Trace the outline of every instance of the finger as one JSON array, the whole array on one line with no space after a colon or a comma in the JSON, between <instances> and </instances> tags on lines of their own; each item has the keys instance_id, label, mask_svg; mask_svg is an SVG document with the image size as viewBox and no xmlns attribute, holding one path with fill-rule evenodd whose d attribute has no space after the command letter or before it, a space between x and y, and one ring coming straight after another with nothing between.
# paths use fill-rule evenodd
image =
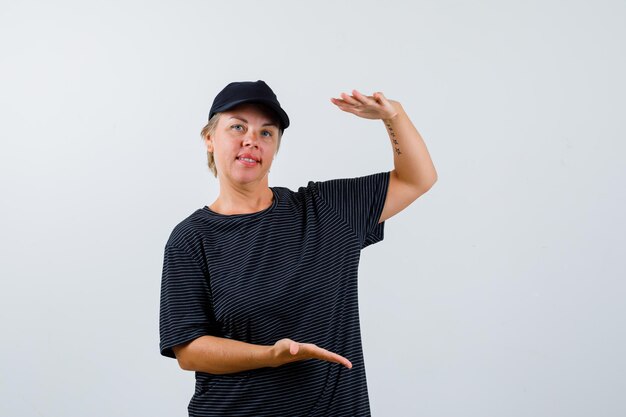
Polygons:
<instances>
[{"instance_id":1,"label":"finger","mask_svg":"<svg viewBox=\"0 0 626 417\"><path fill-rule=\"evenodd\" d=\"M333 100L333 102L340 110L354 114L356 114L357 110L355 106L348 104L342 101L340 102L334 102Z\"/></svg>"},{"instance_id":2,"label":"finger","mask_svg":"<svg viewBox=\"0 0 626 417\"><path fill-rule=\"evenodd\" d=\"M345 93L341 93L341 96L346 103L353 105L358 105L362 103L353 97Z\"/></svg>"},{"instance_id":3,"label":"finger","mask_svg":"<svg viewBox=\"0 0 626 417\"><path fill-rule=\"evenodd\" d=\"M350 369L352 366L351 362L346 358L344 357L333 353L333 354L335 357L335 362L343 365Z\"/></svg>"},{"instance_id":4,"label":"finger","mask_svg":"<svg viewBox=\"0 0 626 417\"><path fill-rule=\"evenodd\" d=\"M375 100L382 104L384 104L385 101L387 101L386 97L384 96L382 92L375 92L373 96Z\"/></svg>"},{"instance_id":5,"label":"finger","mask_svg":"<svg viewBox=\"0 0 626 417\"><path fill-rule=\"evenodd\" d=\"M332 362L340 364L346 366L347 368L351 368L352 366L351 362L346 358L337 354L330 352L329 353L330 355L328 360Z\"/></svg>"},{"instance_id":6,"label":"finger","mask_svg":"<svg viewBox=\"0 0 626 417\"><path fill-rule=\"evenodd\" d=\"M356 115L358 115L360 111L353 106L338 106L340 110Z\"/></svg>"},{"instance_id":7,"label":"finger","mask_svg":"<svg viewBox=\"0 0 626 417\"><path fill-rule=\"evenodd\" d=\"M340 105L350 105L342 99L332 98L330 99L333 104Z\"/></svg>"},{"instance_id":8,"label":"finger","mask_svg":"<svg viewBox=\"0 0 626 417\"><path fill-rule=\"evenodd\" d=\"M362 94L356 90L353 90L353 95L361 104L370 105L375 103L375 100L373 100L369 97Z\"/></svg>"},{"instance_id":9,"label":"finger","mask_svg":"<svg viewBox=\"0 0 626 417\"><path fill-rule=\"evenodd\" d=\"M331 102L341 109L341 110L346 111L353 113L358 108L354 105L350 104L343 100L339 99L331 99Z\"/></svg>"},{"instance_id":10,"label":"finger","mask_svg":"<svg viewBox=\"0 0 626 417\"><path fill-rule=\"evenodd\" d=\"M350 369L352 366L351 362L347 359L335 353L329 351L321 347L315 346L315 350L317 350L319 359L321 359L336 363L342 364Z\"/></svg>"},{"instance_id":11,"label":"finger","mask_svg":"<svg viewBox=\"0 0 626 417\"><path fill-rule=\"evenodd\" d=\"M298 353L299 349L299 344L296 342L292 342L290 345L290 352L292 355L296 355Z\"/></svg>"}]
</instances>

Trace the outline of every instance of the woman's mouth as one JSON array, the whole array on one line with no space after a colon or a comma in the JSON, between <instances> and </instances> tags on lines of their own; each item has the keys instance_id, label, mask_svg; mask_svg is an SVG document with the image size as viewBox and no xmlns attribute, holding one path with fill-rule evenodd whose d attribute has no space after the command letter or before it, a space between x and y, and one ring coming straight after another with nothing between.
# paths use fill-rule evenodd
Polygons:
<instances>
[{"instance_id":1,"label":"woman's mouth","mask_svg":"<svg viewBox=\"0 0 626 417\"><path fill-rule=\"evenodd\" d=\"M256 161L256 160L249 158L241 157L237 157L237 160L245 166L251 167L256 166L259 162Z\"/></svg>"}]
</instances>

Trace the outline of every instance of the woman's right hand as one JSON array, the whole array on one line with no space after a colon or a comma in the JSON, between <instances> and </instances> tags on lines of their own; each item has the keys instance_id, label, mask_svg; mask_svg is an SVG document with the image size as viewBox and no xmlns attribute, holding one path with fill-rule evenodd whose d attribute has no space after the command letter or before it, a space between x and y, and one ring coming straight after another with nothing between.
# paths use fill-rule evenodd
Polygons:
<instances>
[{"instance_id":1,"label":"woman's right hand","mask_svg":"<svg viewBox=\"0 0 626 417\"><path fill-rule=\"evenodd\" d=\"M341 364L350 369L352 368L351 362L346 358L310 343L299 343L287 338L285 338L278 341L272 346L271 351L274 367L280 366L287 363L308 359L318 359Z\"/></svg>"}]
</instances>

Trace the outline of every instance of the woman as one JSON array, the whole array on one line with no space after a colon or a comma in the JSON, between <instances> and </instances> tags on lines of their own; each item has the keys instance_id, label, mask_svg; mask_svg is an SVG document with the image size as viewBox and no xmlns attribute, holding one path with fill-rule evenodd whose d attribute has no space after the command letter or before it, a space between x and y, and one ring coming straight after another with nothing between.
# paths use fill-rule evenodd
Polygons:
<instances>
[{"instance_id":1,"label":"woman","mask_svg":"<svg viewBox=\"0 0 626 417\"><path fill-rule=\"evenodd\" d=\"M195 371L196 387L188 406L189 416L368 416L370 412L360 332L357 292L357 272L361 249L383 240L384 221L410 204L433 185L437 176L423 141L398 102L386 99L381 92L367 97L357 91L330 101L342 110L366 118L384 120L394 151L394 170L360 177L310 182L296 192L284 187L268 187L268 175L289 119L270 87L261 80L230 83L216 96L202 135L207 147L209 166L221 184L218 198L210 205L197 210L175 226L165 246L160 305L160 351L163 356L176 358L182 369Z\"/></svg>"}]
</instances>

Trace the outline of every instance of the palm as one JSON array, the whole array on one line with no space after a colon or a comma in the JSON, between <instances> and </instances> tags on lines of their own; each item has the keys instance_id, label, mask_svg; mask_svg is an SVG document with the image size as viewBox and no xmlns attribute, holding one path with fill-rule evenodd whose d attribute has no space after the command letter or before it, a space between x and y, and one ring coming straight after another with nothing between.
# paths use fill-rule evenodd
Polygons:
<instances>
[{"instance_id":1,"label":"palm","mask_svg":"<svg viewBox=\"0 0 626 417\"><path fill-rule=\"evenodd\" d=\"M283 364L306 359L318 359L338 363L350 368L352 367L351 362L345 358L335 353L334 353L310 343L299 343L287 338L285 338L278 341L274 344L274 348L277 361L279 364Z\"/></svg>"},{"instance_id":2,"label":"palm","mask_svg":"<svg viewBox=\"0 0 626 417\"><path fill-rule=\"evenodd\" d=\"M331 98L331 102L344 111L352 113L360 117L368 119L386 119L391 118L397 114L397 110L394 105L395 102L386 98L381 92L377 92L372 96L367 96L362 94L356 90L353 90L353 95L349 95L345 93L341 94L342 99Z\"/></svg>"}]
</instances>

